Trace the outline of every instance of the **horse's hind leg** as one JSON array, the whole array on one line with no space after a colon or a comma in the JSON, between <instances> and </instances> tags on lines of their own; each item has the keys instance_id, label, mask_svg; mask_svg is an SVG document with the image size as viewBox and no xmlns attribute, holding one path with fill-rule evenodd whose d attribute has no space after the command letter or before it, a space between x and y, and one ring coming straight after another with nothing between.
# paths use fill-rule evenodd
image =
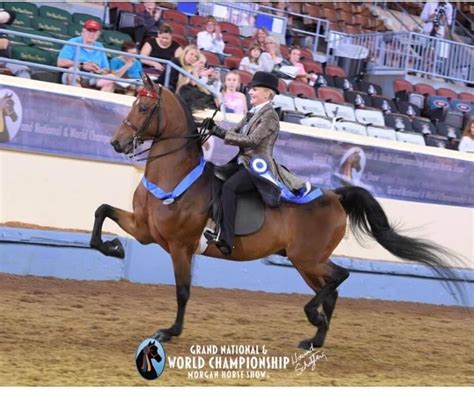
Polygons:
<instances>
[{"instance_id":1,"label":"horse's hind leg","mask_svg":"<svg viewBox=\"0 0 474 399\"><path fill-rule=\"evenodd\" d=\"M111 206L107 204L103 204L96 210L93 230L90 243L90 246L98 250L105 255L123 259L125 255L125 252L122 244L118 238L104 242L102 239L102 229L104 221L107 217L113 220L126 232L134 237L143 244L151 242L151 238L147 236L147 233L139 229L136 222L134 214Z\"/></svg>"},{"instance_id":2,"label":"horse's hind leg","mask_svg":"<svg viewBox=\"0 0 474 399\"><path fill-rule=\"evenodd\" d=\"M349 276L349 272L345 269L329 261L316 266L306 267L301 267L302 265L295 264L305 280L315 291L316 295L305 305L304 309L309 322L317 328L316 334L313 338L301 341L298 346L304 349L309 349L312 347L322 347L324 343L335 307L338 298L337 287ZM318 310L321 305L322 311Z\"/></svg>"}]
</instances>

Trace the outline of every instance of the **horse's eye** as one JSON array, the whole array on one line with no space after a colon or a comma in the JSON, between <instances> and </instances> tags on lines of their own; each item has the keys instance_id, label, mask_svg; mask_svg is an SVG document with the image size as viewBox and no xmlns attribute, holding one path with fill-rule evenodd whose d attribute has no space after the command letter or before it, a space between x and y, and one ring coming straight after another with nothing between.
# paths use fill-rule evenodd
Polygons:
<instances>
[{"instance_id":1,"label":"horse's eye","mask_svg":"<svg viewBox=\"0 0 474 399\"><path fill-rule=\"evenodd\" d=\"M148 107L142 104L139 107L139 112L142 113L146 113L148 111Z\"/></svg>"}]
</instances>

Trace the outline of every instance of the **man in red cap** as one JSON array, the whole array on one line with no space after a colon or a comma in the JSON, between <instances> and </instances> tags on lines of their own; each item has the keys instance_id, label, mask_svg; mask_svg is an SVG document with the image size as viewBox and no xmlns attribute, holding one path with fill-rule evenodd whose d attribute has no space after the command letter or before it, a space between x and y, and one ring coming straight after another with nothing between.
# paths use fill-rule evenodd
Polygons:
<instances>
[{"instance_id":1,"label":"man in red cap","mask_svg":"<svg viewBox=\"0 0 474 399\"><path fill-rule=\"evenodd\" d=\"M101 75L105 75L109 73L110 69L109 63L105 51L89 49L81 47L79 50L79 66L80 70ZM70 39L69 42L74 43L79 43L100 48L104 48L102 44L96 41L100 37L101 25L97 20L90 19L85 22L80 36ZM65 45L60 52L58 56L57 66L72 69L74 65L76 46ZM110 80L81 77L79 84L89 86L95 86L99 88L103 91L113 92L114 88L114 82ZM72 84L72 74L65 73L62 80L64 84Z\"/></svg>"}]
</instances>

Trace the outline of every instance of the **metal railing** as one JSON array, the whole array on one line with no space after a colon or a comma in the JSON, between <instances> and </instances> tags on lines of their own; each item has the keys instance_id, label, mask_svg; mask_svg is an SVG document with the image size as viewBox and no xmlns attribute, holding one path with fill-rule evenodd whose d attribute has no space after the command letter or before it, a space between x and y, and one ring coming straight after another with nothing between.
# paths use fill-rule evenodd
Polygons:
<instances>
[{"instance_id":1,"label":"metal railing","mask_svg":"<svg viewBox=\"0 0 474 399\"><path fill-rule=\"evenodd\" d=\"M334 48L348 44L358 45L369 49L369 64L372 70L403 70L407 72L415 72L454 81L470 84L474 83L474 46L412 32L402 32L398 33L377 33L353 35L340 34L333 36L327 48ZM334 60L334 56L328 53L328 58Z\"/></svg>"},{"instance_id":2,"label":"metal railing","mask_svg":"<svg viewBox=\"0 0 474 399\"><path fill-rule=\"evenodd\" d=\"M0 34L6 34L9 36L16 36L37 39L54 43L71 46L75 47L75 54L72 68L65 68L54 66L19 60L17 59L0 57L0 62L23 65L38 70L45 70L53 72L68 73L72 75L72 83L76 84L79 76L100 79L104 79L116 82L129 83L136 85L142 85L141 81L135 81L130 79L126 79L110 76L113 74L103 75L80 70L80 65L79 57L81 48L91 49L119 56L121 55L141 60L147 60L161 63L165 65L164 75L165 73L164 86L169 87L171 68L176 70L210 92L214 98L220 98L220 93L210 86L204 84L193 75L172 62L167 60L156 58L114 50L103 47L97 47L86 45L82 43L78 43L31 34L4 29L0 29Z\"/></svg>"}]
</instances>

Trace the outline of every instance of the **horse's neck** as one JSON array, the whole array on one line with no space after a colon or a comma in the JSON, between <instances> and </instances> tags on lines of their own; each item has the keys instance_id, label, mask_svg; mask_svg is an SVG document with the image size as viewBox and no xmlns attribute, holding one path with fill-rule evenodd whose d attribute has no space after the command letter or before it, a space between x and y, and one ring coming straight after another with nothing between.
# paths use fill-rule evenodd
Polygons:
<instances>
[{"instance_id":1,"label":"horse's neck","mask_svg":"<svg viewBox=\"0 0 474 399\"><path fill-rule=\"evenodd\" d=\"M342 174L350 178L352 177L352 162L350 161L347 162L346 161L342 168Z\"/></svg>"},{"instance_id":2,"label":"horse's neck","mask_svg":"<svg viewBox=\"0 0 474 399\"><path fill-rule=\"evenodd\" d=\"M158 185L165 190L172 190L193 168L197 166L200 160L200 154L196 143L190 143L185 147L157 159L153 158L157 156L177 149L183 146L188 139L177 139L165 140L154 144L151 148L148 157L151 159L147 163L145 170L145 175L148 180Z\"/></svg>"}]
</instances>

